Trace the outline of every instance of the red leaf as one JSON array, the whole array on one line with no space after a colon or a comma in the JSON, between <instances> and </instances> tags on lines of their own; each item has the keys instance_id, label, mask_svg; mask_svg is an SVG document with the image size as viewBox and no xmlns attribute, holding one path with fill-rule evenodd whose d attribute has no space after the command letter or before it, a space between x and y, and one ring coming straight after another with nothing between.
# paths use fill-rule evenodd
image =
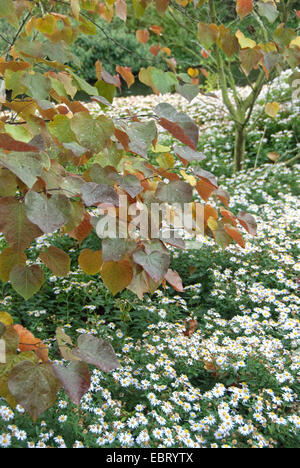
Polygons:
<instances>
[{"instance_id":1,"label":"red leaf","mask_svg":"<svg viewBox=\"0 0 300 468\"><path fill-rule=\"evenodd\" d=\"M73 230L67 233L69 234L69 235L77 240L78 240L79 244L89 235L92 230L92 226L90 222L90 216L86 211L83 221Z\"/></svg>"},{"instance_id":2,"label":"red leaf","mask_svg":"<svg viewBox=\"0 0 300 468\"><path fill-rule=\"evenodd\" d=\"M149 49L150 53L155 56L157 56L159 52L161 49L160 45L155 45L157 46L152 45Z\"/></svg>"},{"instance_id":3,"label":"red leaf","mask_svg":"<svg viewBox=\"0 0 300 468\"><path fill-rule=\"evenodd\" d=\"M19 141L16 140L8 134L7 133L3 134L4 133L0 134L0 147L5 150L9 151L26 152L39 152L39 149L35 146Z\"/></svg>"},{"instance_id":4,"label":"red leaf","mask_svg":"<svg viewBox=\"0 0 300 468\"><path fill-rule=\"evenodd\" d=\"M155 0L155 2L158 13L162 14L165 13L165 12L169 5L170 1L171 0Z\"/></svg>"},{"instance_id":5,"label":"red leaf","mask_svg":"<svg viewBox=\"0 0 300 468\"><path fill-rule=\"evenodd\" d=\"M176 291L180 292L184 292L184 289L182 284L182 280L177 272L170 269L167 271L167 275L166 273L165 278L169 284L171 284Z\"/></svg>"}]
</instances>

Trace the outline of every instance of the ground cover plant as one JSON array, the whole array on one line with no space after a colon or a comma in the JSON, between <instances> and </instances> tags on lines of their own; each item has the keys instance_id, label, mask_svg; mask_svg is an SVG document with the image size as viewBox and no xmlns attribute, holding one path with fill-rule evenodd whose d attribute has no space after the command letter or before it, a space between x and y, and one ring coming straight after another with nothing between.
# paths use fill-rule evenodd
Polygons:
<instances>
[{"instance_id":1,"label":"ground cover plant","mask_svg":"<svg viewBox=\"0 0 300 468\"><path fill-rule=\"evenodd\" d=\"M140 69L140 79L156 94L143 98L133 97L112 101L121 79L130 87L135 79L130 69L119 64L113 77L99 60L95 67L97 81L94 86L76 74L69 64L76 59L69 47L80 33L94 34L100 26L99 17L109 22L114 14L126 20L126 1L18 2L6 1L0 14L16 30L11 39L4 36L7 45L0 63L1 82L0 187L0 274L2 293L0 317L0 373L1 419L0 446L11 447L296 447L299 439L298 392L299 345L297 240L298 230L297 168L299 123L295 115L300 106L296 89L299 39L289 25L285 1L280 3L277 16L283 20L264 42L256 44L221 25L199 24L200 40L209 40L219 64L236 53L247 74L260 66L260 76L243 89L226 82L223 66L218 71L221 91L202 92L191 68L185 75L177 71L168 46L158 46L169 72L152 66ZM153 3L160 14L174 6L187 15L207 2L142 2L132 2L137 18ZM237 24L257 12L254 2L234 1ZM237 139L233 136L238 124L252 126L237 166ZM174 235L179 209L188 204L190 225L181 230L183 239ZM228 104L231 98L249 113L242 124ZM114 219L119 223L113 238L105 236L102 223ZM277 10L276 4L261 6L258 12L270 22L270 14ZM160 204L164 206L163 216L153 220L149 207ZM149 40L149 30L137 30L136 39L145 45ZM282 71L288 64L290 68L270 82L270 71ZM151 24L151 33L160 36L160 26ZM124 198L130 214L122 212ZM145 217L133 218L137 210ZM167 223L169 236L163 236ZM122 237L124 227L129 238ZM244 168L234 177L231 173ZM213 2L208 2L212 14Z\"/></svg>"}]
</instances>

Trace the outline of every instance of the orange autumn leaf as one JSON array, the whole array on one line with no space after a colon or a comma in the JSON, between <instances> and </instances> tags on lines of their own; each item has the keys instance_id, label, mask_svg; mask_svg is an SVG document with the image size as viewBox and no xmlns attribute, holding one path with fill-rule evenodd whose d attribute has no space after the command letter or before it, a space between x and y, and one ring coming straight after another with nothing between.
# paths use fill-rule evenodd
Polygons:
<instances>
[{"instance_id":1,"label":"orange autumn leaf","mask_svg":"<svg viewBox=\"0 0 300 468\"><path fill-rule=\"evenodd\" d=\"M238 16L239 14L240 19L242 19L250 14L253 10L254 9L253 0L237 0L236 5L236 9Z\"/></svg>"},{"instance_id":2,"label":"orange autumn leaf","mask_svg":"<svg viewBox=\"0 0 300 468\"><path fill-rule=\"evenodd\" d=\"M43 362L47 362L49 360L48 355L48 349L47 345L40 340L35 338L33 334L21 325L17 324L13 326L15 330L18 334L20 342L19 347L20 351L24 352L29 351L34 351L37 355Z\"/></svg>"},{"instance_id":3,"label":"orange autumn leaf","mask_svg":"<svg viewBox=\"0 0 300 468\"><path fill-rule=\"evenodd\" d=\"M134 83L135 81L134 75L133 75L130 67L124 67L117 65L116 68L117 73L119 73L126 82L129 89Z\"/></svg>"},{"instance_id":4,"label":"orange autumn leaf","mask_svg":"<svg viewBox=\"0 0 300 468\"><path fill-rule=\"evenodd\" d=\"M155 56L157 56L159 52L161 49L160 45L155 45L157 46L152 45L149 49L150 53Z\"/></svg>"},{"instance_id":5,"label":"orange autumn leaf","mask_svg":"<svg viewBox=\"0 0 300 468\"><path fill-rule=\"evenodd\" d=\"M149 32L146 28L142 30L137 30L136 32L136 36L137 40L143 44L146 44L148 42L149 38Z\"/></svg>"},{"instance_id":6,"label":"orange autumn leaf","mask_svg":"<svg viewBox=\"0 0 300 468\"><path fill-rule=\"evenodd\" d=\"M220 208L220 212L223 218L225 218L231 221L236 227L237 223L235 215L231 212L227 210L222 207Z\"/></svg>"},{"instance_id":7,"label":"orange autumn leaf","mask_svg":"<svg viewBox=\"0 0 300 468\"><path fill-rule=\"evenodd\" d=\"M226 224L225 223L224 228L226 232L240 247L245 248L246 243L245 242L244 238L243 238L241 233L234 227L230 225Z\"/></svg>"},{"instance_id":8,"label":"orange autumn leaf","mask_svg":"<svg viewBox=\"0 0 300 468\"><path fill-rule=\"evenodd\" d=\"M204 222L206 226L207 224L207 222L210 217L214 218L216 221L218 218L218 213L216 209L209 204L206 204L204 207Z\"/></svg>"},{"instance_id":9,"label":"orange autumn leaf","mask_svg":"<svg viewBox=\"0 0 300 468\"><path fill-rule=\"evenodd\" d=\"M159 35L162 33L162 29L164 29L160 26L156 25L152 25L150 28L150 29L154 34Z\"/></svg>"},{"instance_id":10,"label":"orange autumn leaf","mask_svg":"<svg viewBox=\"0 0 300 468\"><path fill-rule=\"evenodd\" d=\"M208 181L204 179L201 179L198 183L197 181L196 189L199 194L204 201L207 201L214 191L215 191L215 187Z\"/></svg>"},{"instance_id":11,"label":"orange autumn leaf","mask_svg":"<svg viewBox=\"0 0 300 468\"><path fill-rule=\"evenodd\" d=\"M69 232L68 231L69 236L74 238L78 240L79 244L89 235L92 230L92 226L90 222L90 215L86 212L83 220L75 229Z\"/></svg>"}]
</instances>

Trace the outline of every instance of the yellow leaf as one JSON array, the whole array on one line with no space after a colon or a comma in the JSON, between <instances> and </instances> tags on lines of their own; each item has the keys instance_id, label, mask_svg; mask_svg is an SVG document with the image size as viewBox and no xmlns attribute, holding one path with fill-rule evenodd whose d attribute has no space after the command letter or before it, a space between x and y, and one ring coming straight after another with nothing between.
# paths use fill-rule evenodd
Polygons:
<instances>
[{"instance_id":1,"label":"yellow leaf","mask_svg":"<svg viewBox=\"0 0 300 468\"><path fill-rule=\"evenodd\" d=\"M190 67L187 71L189 76L192 78L195 78L199 76L199 71L200 70L196 69Z\"/></svg>"},{"instance_id":2,"label":"yellow leaf","mask_svg":"<svg viewBox=\"0 0 300 468\"><path fill-rule=\"evenodd\" d=\"M78 260L79 265L82 270L86 273L90 275L94 275L100 272L102 265L103 261L102 260L102 252L100 251L93 251L89 249L84 249L80 254Z\"/></svg>"},{"instance_id":3,"label":"yellow leaf","mask_svg":"<svg viewBox=\"0 0 300 468\"><path fill-rule=\"evenodd\" d=\"M279 103L275 102L271 103L267 103L265 107L265 113L271 117L274 118L276 117L280 109L280 107Z\"/></svg>"},{"instance_id":4,"label":"yellow leaf","mask_svg":"<svg viewBox=\"0 0 300 468\"><path fill-rule=\"evenodd\" d=\"M0 312L0 322L4 324L5 325L13 325L13 317L12 319L11 315L4 311Z\"/></svg>"},{"instance_id":5,"label":"yellow leaf","mask_svg":"<svg viewBox=\"0 0 300 468\"><path fill-rule=\"evenodd\" d=\"M292 46L296 46L300 48L300 36L297 37L291 41L290 46L290 47Z\"/></svg>"},{"instance_id":6,"label":"yellow leaf","mask_svg":"<svg viewBox=\"0 0 300 468\"><path fill-rule=\"evenodd\" d=\"M133 270L131 265L127 260L123 260L119 262L108 261L104 263L101 273L102 280L111 292L114 295L126 288L131 282L133 278Z\"/></svg>"},{"instance_id":7,"label":"yellow leaf","mask_svg":"<svg viewBox=\"0 0 300 468\"><path fill-rule=\"evenodd\" d=\"M235 34L238 40L239 44L242 49L247 48L253 48L256 46L256 42L255 41L251 39L246 37L239 29Z\"/></svg>"},{"instance_id":8,"label":"yellow leaf","mask_svg":"<svg viewBox=\"0 0 300 468\"><path fill-rule=\"evenodd\" d=\"M164 169L170 169L174 167L175 162L175 158L169 153L164 153L157 157L156 160L160 166L161 167Z\"/></svg>"},{"instance_id":9,"label":"yellow leaf","mask_svg":"<svg viewBox=\"0 0 300 468\"><path fill-rule=\"evenodd\" d=\"M57 23L56 18L52 15L50 14L46 14L45 16L41 18L37 18L35 22L35 26L38 31L44 34L51 35L55 32Z\"/></svg>"},{"instance_id":10,"label":"yellow leaf","mask_svg":"<svg viewBox=\"0 0 300 468\"><path fill-rule=\"evenodd\" d=\"M210 216L207 221L207 224L210 229L214 232L215 231L217 231L218 227L218 223L214 217Z\"/></svg>"},{"instance_id":11,"label":"yellow leaf","mask_svg":"<svg viewBox=\"0 0 300 468\"><path fill-rule=\"evenodd\" d=\"M195 177L191 175L188 175L184 170L180 170L180 172L183 178L193 187L195 187L197 185L197 181Z\"/></svg>"},{"instance_id":12,"label":"yellow leaf","mask_svg":"<svg viewBox=\"0 0 300 468\"><path fill-rule=\"evenodd\" d=\"M79 19L80 9L80 0L71 0L71 6L72 12L75 18L78 19Z\"/></svg>"}]
</instances>

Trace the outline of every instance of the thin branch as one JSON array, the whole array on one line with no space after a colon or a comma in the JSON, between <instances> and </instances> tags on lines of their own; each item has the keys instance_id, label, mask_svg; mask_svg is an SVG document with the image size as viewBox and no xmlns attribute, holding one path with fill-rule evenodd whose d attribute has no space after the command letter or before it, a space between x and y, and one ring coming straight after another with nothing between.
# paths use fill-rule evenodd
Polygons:
<instances>
[{"instance_id":1,"label":"thin branch","mask_svg":"<svg viewBox=\"0 0 300 468\"><path fill-rule=\"evenodd\" d=\"M12 40L9 44L10 44L6 51L5 52L6 56L6 60L7 60L9 53L9 52L21 33L23 29L28 20L31 16L31 12L28 12L28 13L23 20L16 34Z\"/></svg>"}]
</instances>

